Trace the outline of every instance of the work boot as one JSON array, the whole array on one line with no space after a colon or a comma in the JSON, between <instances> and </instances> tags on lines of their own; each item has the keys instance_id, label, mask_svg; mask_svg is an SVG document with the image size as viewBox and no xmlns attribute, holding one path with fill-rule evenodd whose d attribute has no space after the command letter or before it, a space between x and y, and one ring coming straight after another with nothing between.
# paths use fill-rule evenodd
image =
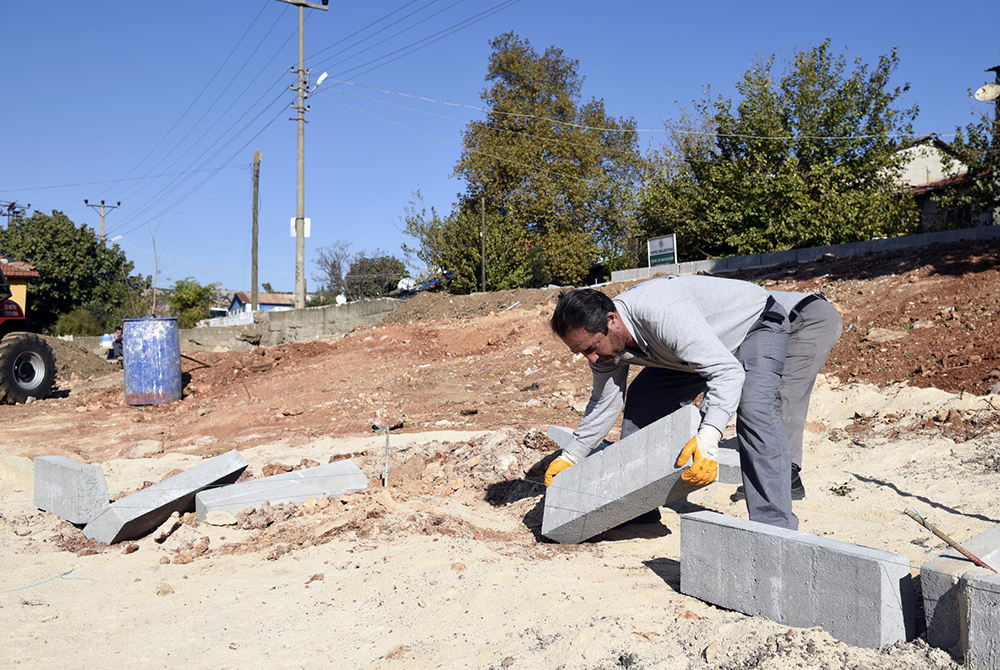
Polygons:
<instances>
[{"instance_id":1,"label":"work boot","mask_svg":"<svg viewBox=\"0 0 1000 670\"><path fill-rule=\"evenodd\" d=\"M791 467L791 497L793 501L797 500L801 500L805 498L805 488L800 476L800 466L793 463ZM744 488L741 484L736 490L733 497L734 500L741 500L745 499L745 492Z\"/></svg>"}]
</instances>

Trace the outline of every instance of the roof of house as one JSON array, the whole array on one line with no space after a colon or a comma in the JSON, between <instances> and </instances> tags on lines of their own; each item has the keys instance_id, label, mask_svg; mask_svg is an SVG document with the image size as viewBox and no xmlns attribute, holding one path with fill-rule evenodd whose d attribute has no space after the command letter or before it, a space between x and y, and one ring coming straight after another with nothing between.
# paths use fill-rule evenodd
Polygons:
<instances>
[{"instance_id":1,"label":"roof of house","mask_svg":"<svg viewBox=\"0 0 1000 670\"><path fill-rule=\"evenodd\" d=\"M907 143L901 148L904 149L923 144L929 144L954 158L960 158L951 145L938 138L937 133L932 133L917 137Z\"/></svg>"},{"instance_id":2,"label":"roof of house","mask_svg":"<svg viewBox=\"0 0 1000 670\"><path fill-rule=\"evenodd\" d=\"M33 278L38 278L40 275L35 266L29 264L24 262L11 260L0 254L0 262L3 272L6 277Z\"/></svg>"},{"instance_id":3,"label":"roof of house","mask_svg":"<svg viewBox=\"0 0 1000 670\"><path fill-rule=\"evenodd\" d=\"M261 304L273 305L290 306L294 307L295 301L294 296L290 294L258 293L258 303ZM233 300L239 299L242 304L249 304L251 301L251 297L249 292L234 292Z\"/></svg>"}]
</instances>

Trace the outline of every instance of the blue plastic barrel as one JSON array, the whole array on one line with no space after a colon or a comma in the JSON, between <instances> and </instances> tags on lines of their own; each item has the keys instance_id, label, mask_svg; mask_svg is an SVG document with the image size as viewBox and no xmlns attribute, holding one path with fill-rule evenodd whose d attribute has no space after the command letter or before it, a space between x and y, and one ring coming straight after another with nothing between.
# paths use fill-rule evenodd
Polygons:
<instances>
[{"instance_id":1,"label":"blue plastic barrel","mask_svg":"<svg viewBox=\"0 0 1000 670\"><path fill-rule=\"evenodd\" d=\"M128 405L150 405L179 400L182 396L182 384L178 319L172 318L125 319L123 331L123 357L125 400Z\"/></svg>"}]
</instances>

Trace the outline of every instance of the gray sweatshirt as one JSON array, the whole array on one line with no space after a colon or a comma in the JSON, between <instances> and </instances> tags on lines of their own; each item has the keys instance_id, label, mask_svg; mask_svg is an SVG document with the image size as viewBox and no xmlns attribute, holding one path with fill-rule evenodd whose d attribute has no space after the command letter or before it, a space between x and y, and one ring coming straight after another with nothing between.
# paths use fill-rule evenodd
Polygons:
<instances>
[{"instance_id":1,"label":"gray sweatshirt","mask_svg":"<svg viewBox=\"0 0 1000 670\"><path fill-rule=\"evenodd\" d=\"M623 408L629 365L651 366L696 373L707 379L707 389L702 405L703 421L723 432L737 410L744 379L744 370L734 353L764 309L768 296L767 291L751 282L704 276L671 276L651 280L626 291L613 300L626 328L638 345L638 349L627 348L615 365L590 365L593 376L593 390L583 418L573 435L574 441L563 450L578 461L584 458L605 438Z\"/></svg>"}]
</instances>

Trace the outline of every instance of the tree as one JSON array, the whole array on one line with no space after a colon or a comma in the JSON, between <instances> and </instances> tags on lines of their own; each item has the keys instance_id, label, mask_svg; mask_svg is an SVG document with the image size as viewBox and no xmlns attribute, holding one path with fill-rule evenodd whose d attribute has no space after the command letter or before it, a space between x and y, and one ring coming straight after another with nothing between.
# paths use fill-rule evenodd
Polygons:
<instances>
[{"instance_id":1,"label":"tree","mask_svg":"<svg viewBox=\"0 0 1000 670\"><path fill-rule=\"evenodd\" d=\"M269 282L263 282L261 286L264 292L269 293L273 293L275 292L272 286Z\"/></svg>"},{"instance_id":2,"label":"tree","mask_svg":"<svg viewBox=\"0 0 1000 670\"><path fill-rule=\"evenodd\" d=\"M350 268L345 278L345 285L346 297L353 300L363 298L380 297L396 289L399 280L408 275L404 262L381 251L376 251L370 256L363 251L357 254L352 261Z\"/></svg>"},{"instance_id":3,"label":"tree","mask_svg":"<svg viewBox=\"0 0 1000 670\"><path fill-rule=\"evenodd\" d=\"M482 232L483 226L479 202L464 199L447 218L441 219L432 207L429 214L423 204L418 191L414 201L410 203L403 218L404 232L421 241L421 248L412 248L404 246L404 250L417 257L429 266L451 274L447 287L452 293L467 294L481 289ZM521 287L530 283L531 273L528 257L528 238L524 228L504 217L491 206L487 206L485 231L487 291L494 291Z\"/></svg>"},{"instance_id":4,"label":"tree","mask_svg":"<svg viewBox=\"0 0 1000 670\"><path fill-rule=\"evenodd\" d=\"M628 262L621 257L619 241L634 234L636 202L642 163L633 119L612 119L599 99L581 103L583 78L578 74L578 63L553 46L539 55L528 42L509 32L494 39L486 79L491 84L481 96L488 110L486 120L469 122L463 136L463 152L453 172L466 180L467 189L458 209L484 195L505 221L523 229L530 247L538 246L544 254L547 270L554 280L572 283L584 278L594 260L602 260L611 267Z\"/></svg>"},{"instance_id":5,"label":"tree","mask_svg":"<svg viewBox=\"0 0 1000 670\"><path fill-rule=\"evenodd\" d=\"M939 210L943 215L943 228L959 228L979 225L981 219L986 219L986 225L1000 225L1000 150L1000 111L995 111L993 118L984 110L977 110L975 120L964 127L956 127L956 134L951 146L959 158L945 155L945 166L947 171L956 171L961 163L967 170L964 177L953 187L941 192L934 198Z\"/></svg>"},{"instance_id":6,"label":"tree","mask_svg":"<svg viewBox=\"0 0 1000 670\"><path fill-rule=\"evenodd\" d=\"M209 316L213 289L218 285L215 283L202 285L192 277L187 278L176 281L171 295L166 298L178 320L179 328L192 328L201 320Z\"/></svg>"},{"instance_id":7,"label":"tree","mask_svg":"<svg viewBox=\"0 0 1000 670\"><path fill-rule=\"evenodd\" d=\"M134 265L117 245L105 247L91 228L85 225L78 226L63 213L53 209L51 216L36 211L30 218L14 218L6 229L0 230L0 250L8 257L27 262L37 267L41 277L31 282L31 307L29 317L34 327L44 329L51 327L61 315L82 307L87 309L105 330L120 324L122 319L142 316L148 308L148 302L140 299L150 284L149 277L133 273Z\"/></svg>"},{"instance_id":8,"label":"tree","mask_svg":"<svg viewBox=\"0 0 1000 670\"><path fill-rule=\"evenodd\" d=\"M58 335L92 336L101 335L104 331L103 326L87 308L78 308L59 316L52 330L53 334Z\"/></svg>"},{"instance_id":9,"label":"tree","mask_svg":"<svg viewBox=\"0 0 1000 670\"><path fill-rule=\"evenodd\" d=\"M319 286L317 292L325 302L331 301L336 295L344 293L346 287L345 276L351 263L350 242L341 240L324 247L318 247L315 262L316 270L311 277Z\"/></svg>"},{"instance_id":10,"label":"tree","mask_svg":"<svg viewBox=\"0 0 1000 670\"><path fill-rule=\"evenodd\" d=\"M691 115L684 114L679 123L667 125L669 140L653 159L640 207L645 236L675 232L682 259L764 252L861 240L910 232L917 224L911 197L900 193L896 179L904 157L897 151L911 130L918 108L898 106L909 85L893 87L889 82L900 61L895 49L871 68L858 57L849 70L845 56L832 54L829 39L817 47L796 54L780 78L774 74L774 56L753 64L738 84L739 102L723 96L712 98L710 89Z\"/></svg>"}]
</instances>

